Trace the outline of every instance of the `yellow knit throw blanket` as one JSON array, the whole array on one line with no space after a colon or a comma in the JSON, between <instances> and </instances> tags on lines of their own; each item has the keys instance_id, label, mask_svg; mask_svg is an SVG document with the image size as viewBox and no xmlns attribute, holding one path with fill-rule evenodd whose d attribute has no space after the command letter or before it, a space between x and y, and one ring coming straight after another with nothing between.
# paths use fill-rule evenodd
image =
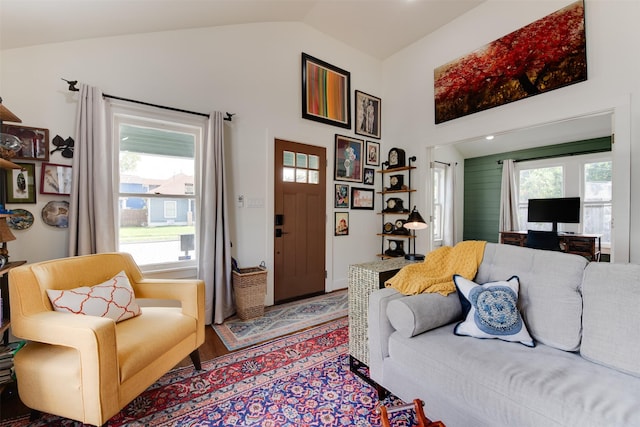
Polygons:
<instances>
[{"instance_id":1,"label":"yellow knit throw blanket","mask_svg":"<svg viewBox=\"0 0 640 427\"><path fill-rule=\"evenodd\" d=\"M482 260L486 241L463 241L453 247L449 246L441 247L429 253L423 262L409 265L404 267L393 277L384 283L386 287L391 287L406 295L413 295L426 292L433 293L437 292L444 296L448 295L456 290L453 280L453 275L457 274L471 280L475 277L478 267Z\"/></svg>"}]
</instances>

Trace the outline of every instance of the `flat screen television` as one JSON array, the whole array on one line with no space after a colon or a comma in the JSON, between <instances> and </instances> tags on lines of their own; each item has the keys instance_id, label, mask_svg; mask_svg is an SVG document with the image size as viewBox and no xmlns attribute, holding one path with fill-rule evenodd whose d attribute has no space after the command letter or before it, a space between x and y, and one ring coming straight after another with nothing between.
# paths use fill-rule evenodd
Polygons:
<instances>
[{"instance_id":1,"label":"flat screen television","mask_svg":"<svg viewBox=\"0 0 640 427\"><path fill-rule=\"evenodd\" d=\"M553 224L552 230L557 232L557 223L580 223L580 197L566 197L564 198L529 199L528 204L528 222L540 222Z\"/></svg>"}]
</instances>

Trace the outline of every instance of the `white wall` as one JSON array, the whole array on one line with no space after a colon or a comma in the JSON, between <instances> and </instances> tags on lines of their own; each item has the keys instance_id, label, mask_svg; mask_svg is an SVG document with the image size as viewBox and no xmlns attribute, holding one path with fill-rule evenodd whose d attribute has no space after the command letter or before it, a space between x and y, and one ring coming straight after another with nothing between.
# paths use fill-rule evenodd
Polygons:
<instances>
[{"instance_id":1,"label":"white wall","mask_svg":"<svg viewBox=\"0 0 640 427\"><path fill-rule=\"evenodd\" d=\"M640 89L638 79L640 72L640 56L633 51L633 41L640 40L640 29L637 24L640 17L640 2L619 0L587 0L585 6L588 64L588 81L437 125L434 124L433 81L433 69L457 58L571 3L567 0L531 1L505 1L489 0L455 21L394 55L383 63L386 140L406 145L410 151L422 153L425 147L443 145L484 135L516 129L599 111L616 108L616 150L628 152L614 159L614 168L619 171L613 182L621 191L617 201L631 193L630 206L621 210L616 220L622 222L629 217L629 212L638 212L640 207L640 138L637 131L640 120ZM640 219L635 214L631 219L629 235L630 245L626 259L640 263ZM420 174L426 174L426 169L421 169Z\"/></svg>"},{"instance_id":2,"label":"white wall","mask_svg":"<svg viewBox=\"0 0 640 427\"><path fill-rule=\"evenodd\" d=\"M233 251L242 266L258 265L263 259L271 270L273 263L273 159L274 137L326 147L329 165L333 164L335 133L356 136L349 130L301 119L301 52L305 52L351 72L352 98L354 89L377 95L381 89L381 62L334 40L303 24L291 23L265 23L95 39L1 51L0 93L6 106L22 119L24 125L49 128L52 136L59 134L65 138L74 133L76 97L60 79L74 79L100 88L105 93L200 112L218 110L237 113L226 129L230 170L229 179L232 195L264 201L264 208L240 208L230 199ZM349 264L374 260L378 239L374 237L380 221L372 211L351 211L350 236L333 238L333 167L329 166L327 173L327 291L346 286ZM43 225L39 218L44 203L52 198L38 194L38 205L9 205L30 210L37 218L32 229L16 232L17 240L9 244L12 259L26 259L31 262L67 256L67 232ZM267 302L272 303L272 274L270 274ZM60 163L65 161L56 154L50 161Z\"/></svg>"},{"instance_id":3,"label":"white wall","mask_svg":"<svg viewBox=\"0 0 640 427\"><path fill-rule=\"evenodd\" d=\"M231 200L234 252L243 266L255 265L265 260L272 269L273 161L273 139L279 138L327 147L328 163L332 166L334 134L355 135L343 129L300 119L300 55L303 51L351 72L351 87L383 98L382 157L395 145L418 157L416 182L427 182L426 147L443 145L480 135L510 130L627 104L626 117L619 118L616 139L626 140L630 154L631 212L640 212L640 157L638 127L640 120L640 57L634 50L633 42L640 39L640 1L586 0L589 81L434 126L433 101L433 69L566 5L570 0L489 1L381 63L304 25L295 23L267 23L105 38L0 51L0 93L6 106L23 119L23 125L49 128L51 135L74 136L76 98L59 78L76 79L102 89L105 93L197 111L221 110L238 114L227 127L232 195L264 200L264 208L237 208ZM333 182L329 179L327 186L327 291L346 286L349 264L373 260L379 249L380 218L371 211L350 211L350 236L333 238ZM61 199L38 194L37 205L9 205L30 210L37 218L31 229L15 232L18 240L8 243L12 260L26 259L31 262L67 256L67 231L45 226L38 217L46 201ZM640 220L631 217L631 261L640 262ZM424 253L425 239L418 239L417 252ZM270 274L267 302L272 301L272 278ZM419 210L424 204L424 195L416 193ZM50 161L56 163L69 163L57 154ZM376 190L380 188L380 177L376 175ZM376 210L380 209L380 200L376 196ZM326 176L334 175L330 165Z\"/></svg>"}]
</instances>

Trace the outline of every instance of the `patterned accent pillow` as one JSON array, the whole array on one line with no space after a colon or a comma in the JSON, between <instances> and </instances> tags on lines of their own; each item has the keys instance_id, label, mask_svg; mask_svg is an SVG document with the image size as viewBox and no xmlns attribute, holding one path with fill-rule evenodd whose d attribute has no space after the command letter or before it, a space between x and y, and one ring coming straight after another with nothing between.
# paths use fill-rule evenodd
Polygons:
<instances>
[{"instance_id":1,"label":"patterned accent pillow","mask_svg":"<svg viewBox=\"0 0 640 427\"><path fill-rule=\"evenodd\" d=\"M519 280L517 276L513 276L506 281L491 282L480 285L459 275L454 275L454 282L458 291L462 304L463 311L469 307L465 320L457 324L454 330L456 335L480 338L495 338L510 342L518 342L529 347L536 347L519 312L517 305L519 288Z\"/></svg>"},{"instance_id":2,"label":"patterned accent pillow","mask_svg":"<svg viewBox=\"0 0 640 427\"><path fill-rule=\"evenodd\" d=\"M114 277L100 284L89 287L81 287L69 290L55 290L47 289L47 293L55 311L94 316L112 318L116 323L141 314L141 309L135 301L135 295L125 272L121 271Z\"/></svg>"}]
</instances>

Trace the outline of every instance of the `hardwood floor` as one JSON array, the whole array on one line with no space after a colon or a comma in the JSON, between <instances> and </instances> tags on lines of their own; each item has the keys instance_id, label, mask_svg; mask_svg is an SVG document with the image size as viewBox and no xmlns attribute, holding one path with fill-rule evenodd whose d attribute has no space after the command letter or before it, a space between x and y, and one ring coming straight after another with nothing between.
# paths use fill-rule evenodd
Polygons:
<instances>
[{"instance_id":1,"label":"hardwood floor","mask_svg":"<svg viewBox=\"0 0 640 427\"><path fill-rule=\"evenodd\" d=\"M0 419L6 419L30 413L30 409L23 405L18 396L15 382L6 386L0 396ZM200 348L200 357L202 362L230 353L211 326L208 324L205 328L205 341ZM190 358L188 356L175 367L180 367L193 366Z\"/></svg>"},{"instance_id":2,"label":"hardwood floor","mask_svg":"<svg viewBox=\"0 0 640 427\"><path fill-rule=\"evenodd\" d=\"M205 341L199 350L200 356L202 362L207 361L226 354L230 353L213 328L208 324L205 328ZM192 366L191 358L187 357L180 363L176 367Z\"/></svg>"}]
</instances>

